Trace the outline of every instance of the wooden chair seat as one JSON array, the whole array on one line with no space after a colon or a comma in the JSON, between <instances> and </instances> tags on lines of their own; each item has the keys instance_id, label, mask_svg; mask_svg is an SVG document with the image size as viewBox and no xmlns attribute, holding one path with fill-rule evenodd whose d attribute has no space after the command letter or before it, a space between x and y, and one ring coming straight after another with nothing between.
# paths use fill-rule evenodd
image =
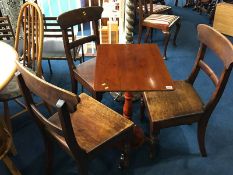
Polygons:
<instances>
[{"instance_id":1,"label":"wooden chair seat","mask_svg":"<svg viewBox=\"0 0 233 175\"><path fill-rule=\"evenodd\" d=\"M173 91L162 91L144 92L144 96L150 116L150 120L154 123L159 122L161 122L175 118L189 115L192 116L192 114L199 114L204 112L204 104L199 96L191 84L185 81L174 81L175 90Z\"/></svg>"},{"instance_id":2,"label":"wooden chair seat","mask_svg":"<svg viewBox=\"0 0 233 175\"><path fill-rule=\"evenodd\" d=\"M153 14L149 16L144 19L143 24L144 26L149 27L150 27L163 30L169 30L175 23L179 21L180 17L179 16L171 15L155 14Z\"/></svg>"},{"instance_id":3,"label":"wooden chair seat","mask_svg":"<svg viewBox=\"0 0 233 175\"><path fill-rule=\"evenodd\" d=\"M81 84L91 92L93 91L94 87L95 68L96 64L96 58L93 58L80 64L74 70L74 75Z\"/></svg>"},{"instance_id":4,"label":"wooden chair seat","mask_svg":"<svg viewBox=\"0 0 233 175\"><path fill-rule=\"evenodd\" d=\"M71 116L71 121L75 135L76 139L80 146L87 154L92 153L102 145L110 140L116 136L121 136L119 135L124 134L132 127L133 123L129 120L126 119L116 112L105 106L99 102L87 95L83 93L79 95L80 99L80 103L77 104L77 109ZM53 123L60 127L61 126L58 114L54 114L49 120ZM59 137L60 143L69 149L64 137L54 134L55 137Z\"/></svg>"}]
</instances>

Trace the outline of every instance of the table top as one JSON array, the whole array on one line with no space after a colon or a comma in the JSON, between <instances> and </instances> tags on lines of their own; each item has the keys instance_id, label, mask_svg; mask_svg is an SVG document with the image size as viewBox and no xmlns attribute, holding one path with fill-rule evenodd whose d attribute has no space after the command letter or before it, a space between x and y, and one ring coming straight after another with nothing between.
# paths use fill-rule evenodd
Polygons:
<instances>
[{"instance_id":1,"label":"table top","mask_svg":"<svg viewBox=\"0 0 233 175\"><path fill-rule=\"evenodd\" d=\"M15 60L18 59L18 55L14 48L11 46L1 41L0 42L0 90L2 90L8 83L13 77L16 70L16 67Z\"/></svg>"},{"instance_id":2,"label":"table top","mask_svg":"<svg viewBox=\"0 0 233 175\"><path fill-rule=\"evenodd\" d=\"M97 45L97 50L96 65L94 87L95 91L140 91L163 90L174 90L173 82L160 53L158 46L155 44L103 44L98 46Z\"/></svg>"}]
</instances>

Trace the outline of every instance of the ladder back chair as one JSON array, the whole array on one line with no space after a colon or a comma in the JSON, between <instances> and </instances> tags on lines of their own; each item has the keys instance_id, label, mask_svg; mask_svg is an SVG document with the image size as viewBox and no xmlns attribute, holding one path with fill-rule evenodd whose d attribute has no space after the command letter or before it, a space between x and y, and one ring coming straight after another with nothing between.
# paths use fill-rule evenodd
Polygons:
<instances>
[{"instance_id":1,"label":"ladder back chair","mask_svg":"<svg viewBox=\"0 0 233 175\"><path fill-rule=\"evenodd\" d=\"M18 53L20 49L19 45L20 41L19 40L20 36L21 26L23 27L23 48L22 52L23 52L22 56L20 59L22 64L26 66L39 77L42 77L41 64L41 59L43 44L43 17L39 7L35 3L27 2L21 6L21 7L17 23L16 35L15 40L15 48ZM5 122L11 135L12 133L12 128L10 119L12 119L17 116L27 111L26 106L17 98L21 97L21 92L18 85L16 77L14 77L4 89L0 93L0 102L3 102L4 110L4 116ZM17 113L12 116L10 114L8 103L9 100L13 100L23 108L23 110ZM16 155L16 150L13 148L12 152Z\"/></svg>"},{"instance_id":2,"label":"ladder back chair","mask_svg":"<svg viewBox=\"0 0 233 175\"><path fill-rule=\"evenodd\" d=\"M190 75L187 80L174 80L175 91L170 91L144 92L143 95L146 108L147 109L150 126L150 132L151 150L153 155L155 145L158 141L158 136L160 129L179 125L190 124L196 122L198 126L197 131L197 135L199 144L199 148L202 156L207 156L205 145L205 135L208 122L212 113L223 93L232 69L233 63L233 47L230 41L224 36L213 28L203 24L197 25L198 37L200 41L200 45L194 65ZM208 102L204 103L193 85L198 75L200 71L208 75L215 87ZM220 76L217 76L211 68L205 61L205 53L207 48L213 52L222 63L223 67Z\"/></svg>"},{"instance_id":3,"label":"ladder back chair","mask_svg":"<svg viewBox=\"0 0 233 175\"><path fill-rule=\"evenodd\" d=\"M55 86L39 78L34 75L19 63L17 63L17 67L20 73L18 73L18 80L29 111L35 120L41 130L45 140L47 155L47 160L46 165L48 174L52 174L52 154L51 139L55 140L65 151L75 159L79 170L82 175L88 175L88 170L87 166L88 160L98 152L102 151L105 146L113 144L124 139L126 143L123 150L125 165L127 162L128 155L129 150L128 141L131 136L133 127L133 123L129 120L87 95L83 93L78 96L75 94ZM39 109L34 104L30 92L32 92L43 99L48 104L56 108L57 112L48 119L40 113Z\"/></svg>"},{"instance_id":4,"label":"ladder back chair","mask_svg":"<svg viewBox=\"0 0 233 175\"><path fill-rule=\"evenodd\" d=\"M144 42L147 42L150 35L151 39L152 37L153 29L157 29L162 31L164 35L165 39L164 40L164 57L162 58L166 59L167 55L166 54L167 48L170 38L170 32L174 25L175 27L176 25L176 30L174 35L173 44L174 45L176 45L176 39L181 25L180 21L180 17L178 16L166 14L159 14L152 10L157 10L153 8L153 0L149 0L149 5L147 0L139 0L139 24L138 39L138 43L142 42L141 41L143 31L143 27L145 27L148 29L147 30ZM144 11L149 12L145 14ZM148 6L150 7L148 11Z\"/></svg>"},{"instance_id":5,"label":"ladder back chair","mask_svg":"<svg viewBox=\"0 0 233 175\"><path fill-rule=\"evenodd\" d=\"M91 93L93 97L99 101L101 101L102 97L102 93L100 92L96 92L94 89L94 82L95 72L96 58L93 58L80 64L76 66L73 60L71 50L76 47L78 47L86 43L88 43L93 41L97 44L96 45L100 44L98 26L98 22L101 18L101 15L103 11L103 7L93 6L92 7L88 7L76 9L62 14L58 17L58 23L61 27L63 34L63 39L65 51L69 67L72 85L72 91L73 93L77 93L77 82L78 82L83 86ZM93 34L76 40L72 42L68 39L68 29L73 26L87 23L92 21L93 29L94 33Z\"/></svg>"},{"instance_id":6,"label":"ladder back chair","mask_svg":"<svg viewBox=\"0 0 233 175\"><path fill-rule=\"evenodd\" d=\"M57 22L57 17L48 17L44 16L44 45L42 57L44 60L48 60L50 72L52 75L52 71L51 64L50 60L66 60L66 55L64 49L63 41L62 38L63 38L62 31L59 24ZM68 37L71 42L74 42L75 38L74 29L73 27L69 27L71 28L67 29ZM74 60L75 61L78 59L79 59L81 63L83 60L82 58L77 58L78 55L75 54L80 50L80 47L78 51L76 48L73 48L72 51L72 57Z\"/></svg>"}]
</instances>

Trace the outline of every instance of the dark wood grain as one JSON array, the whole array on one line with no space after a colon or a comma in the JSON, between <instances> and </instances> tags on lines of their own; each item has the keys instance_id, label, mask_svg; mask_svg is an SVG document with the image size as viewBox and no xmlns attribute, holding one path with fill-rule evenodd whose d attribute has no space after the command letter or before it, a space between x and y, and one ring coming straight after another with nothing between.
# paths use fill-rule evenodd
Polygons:
<instances>
[{"instance_id":1,"label":"dark wood grain","mask_svg":"<svg viewBox=\"0 0 233 175\"><path fill-rule=\"evenodd\" d=\"M207 125L212 113L221 97L223 93L233 66L233 46L229 40L224 36L214 29L201 23L197 28L198 32L198 37L200 41L200 47L192 70L187 80L175 81L175 91L163 91L145 92L143 93L146 108L147 108L150 125L150 131L151 153L153 153L153 150L158 139L158 134L160 129L179 125L190 124L196 122L198 126L197 134L198 138L199 148L202 156L207 156L205 145L205 136ZM208 100L205 104L200 97L198 92L193 85L196 81L201 69L214 84L215 88ZM214 52L222 63L223 67L219 77L204 60L205 58L205 53L207 48Z\"/></svg>"},{"instance_id":2,"label":"dark wood grain","mask_svg":"<svg viewBox=\"0 0 233 175\"><path fill-rule=\"evenodd\" d=\"M97 48L97 52L95 76L94 89L97 91L138 91L161 90L173 90L173 83L168 71L165 65L161 55L158 47L154 44L113 44L109 45L108 44L104 45L99 45Z\"/></svg>"}]
</instances>

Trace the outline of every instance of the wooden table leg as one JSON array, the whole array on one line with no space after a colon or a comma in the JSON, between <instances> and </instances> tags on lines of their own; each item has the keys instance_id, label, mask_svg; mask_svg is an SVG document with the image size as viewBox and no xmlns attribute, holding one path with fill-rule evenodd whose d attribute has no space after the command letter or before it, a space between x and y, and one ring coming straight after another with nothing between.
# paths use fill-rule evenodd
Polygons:
<instances>
[{"instance_id":1,"label":"wooden table leg","mask_svg":"<svg viewBox=\"0 0 233 175\"><path fill-rule=\"evenodd\" d=\"M124 96L125 98L125 100L123 108L123 116L127 118L128 119L132 120L132 104L133 96L132 92L125 92ZM144 142L144 134L143 129L136 125L135 124L134 129L133 138L131 144L132 147L137 147L143 144Z\"/></svg>"}]
</instances>

